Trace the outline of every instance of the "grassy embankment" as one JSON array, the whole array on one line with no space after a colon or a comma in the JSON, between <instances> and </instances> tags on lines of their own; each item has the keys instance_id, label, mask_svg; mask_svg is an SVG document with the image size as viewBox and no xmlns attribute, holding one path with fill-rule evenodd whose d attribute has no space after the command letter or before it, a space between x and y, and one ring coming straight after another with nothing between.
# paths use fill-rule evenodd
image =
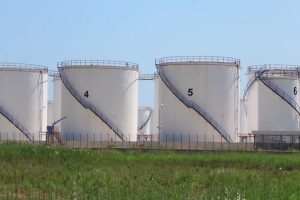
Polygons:
<instances>
[{"instance_id":1,"label":"grassy embankment","mask_svg":"<svg viewBox=\"0 0 300 200\"><path fill-rule=\"evenodd\" d=\"M299 199L300 193L300 154L273 154L261 153L209 152L193 154L177 154L173 152L161 152L143 153L139 151L134 151L123 153L111 150L98 151L92 150L75 150L63 148L14 144L0 144L0 199L16 197L30 199L56 199L213 199Z\"/></svg>"}]
</instances>

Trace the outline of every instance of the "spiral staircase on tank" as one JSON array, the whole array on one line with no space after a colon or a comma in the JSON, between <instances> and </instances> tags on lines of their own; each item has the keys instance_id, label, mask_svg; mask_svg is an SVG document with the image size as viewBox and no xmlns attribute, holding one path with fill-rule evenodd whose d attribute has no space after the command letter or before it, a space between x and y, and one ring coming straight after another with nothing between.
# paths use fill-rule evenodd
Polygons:
<instances>
[{"instance_id":1,"label":"spiral staircase on tank","mask_svg":"<svg viewBox=\"0 0 300 200\"><path fill-rule=\"evenodd\" d=\"M1 106L0 107L0 113L11 123L31 142L35 141L34 140L33 137L25 127L23 124L22 124L14 117L5 109Z\"/></svg>"},{"instance_id":2,"label":"spiral staircase on tank","mask_svg":"<svg viewBox=\"0 0 300 200\"><path fill-rule=\"evenodd\" d=\"M59 67L59 72L62 82L67 89L70 93L85 109L89 109L91 111L100 119L110 128L114 131L117 136L123 141L127 141L127 138L125 134L107 117L98 109L97 110L96 106L89 102L84 99L73 87L70 83L69 81L64 74L63 70Z\"/></svg>"},{"instance_id":3,"label":"spiral staircase on tank","mask_svg":"<svg viewBox=\"0 0 300 200\"><path fill-rule=\"evenodd\" d=\"M283 100L287 103L300 115L300 107L296 101L289 95L268 78L267 79L268 75L263 75L269 70L257 70L254 75L249 81L247 85L246 89L244 93L244 100L247 93L252 85L256 80L260 80L264 85L277 95Z\"/></svg>"},{"instance_id":4,"label":"spiral staircase on tank","mask_svg":"<svg viewBox=\"0 0 300 200\"><path fill-rule=\"evenodd\" d=\"M221 136L222 137L229 143L233 141L230 136L222 126L210 115L202 108L199 105L185 97L185 96L181 94L177 88L173 86L167 77L164 72L159 66L158 64L156 65L158 74L164 83L169 89L185 106L194 110L211 125Z\"/></svg>"}]
</instances>

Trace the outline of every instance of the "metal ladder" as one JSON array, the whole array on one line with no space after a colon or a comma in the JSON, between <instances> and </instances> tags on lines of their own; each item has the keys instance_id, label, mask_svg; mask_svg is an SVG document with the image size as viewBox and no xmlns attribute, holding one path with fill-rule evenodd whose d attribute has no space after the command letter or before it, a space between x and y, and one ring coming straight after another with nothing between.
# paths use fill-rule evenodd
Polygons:
<instances>
[{"instance_id":1,"label":"metal ladder","mask_svg":"<svg viewBox=\"0 0 300 200\"><path fill-rule=\"evenodd\" d=\"M142 130L146 125L149 121L151 117L152 113L152 111L151 109L149 115L145 121L138 129L138 130Z\"/></svg>"},{"instance_id":2,"label":"metal ladder","mask_svg":"<svg viewBox=\"0 0 300 200\"><path fill-rule=\"evenodd\" d=\"M191 108L195 111L209 123L228 143L232 142L232 140L230 136L220 124L214 119L202 108L194 102L188 99L183 95L179 92L179 90L172 85L164 73L162 69L159 68L159 66L157 66L157 70L159 75L164 83L170 90L186 107Z\"/></svg>"},{"instance_id":3,"label":"metal ladder","mask_svg":"<svg viewBox=\"0 0 300 200\"><path fill-rule=\"evenodd\" d=\"M68 80L64 75L63 70L60 68L59 67L60 76L63 83L67 89L76 100L85 108L90 110L99 118L109 127L119 136L122 141L127 141L127 138L125 134L110 120L99 110L91 103L85 100L72 86Z\"/></svg>"},{"instance_id":4,"label":"metal ladder","mask_svg":"<svg viewBox=\"0 0 300 200\"><path fill-rule=\"evenodd\" d=\"M0 107L0 113L9 121L18 129L21 131L30 142L33 142L33 137L25 127L24 125L23 125L15 118L6 110L1 106Z\"/></svg>"},{"instance_id":5,"label":"metal ladder","mask_svg":"<svg viewBox=\"0 0 300 200\"><path fill-rule=\"evenodd\" d=\"M270 80L262 77L259 77L259 80L272 91L280 97L292 107L293 107L295 111L299 114L300 114L300 107L294 99L293 99L285 92L274 83Z\"/></svg>"}]
</instances>

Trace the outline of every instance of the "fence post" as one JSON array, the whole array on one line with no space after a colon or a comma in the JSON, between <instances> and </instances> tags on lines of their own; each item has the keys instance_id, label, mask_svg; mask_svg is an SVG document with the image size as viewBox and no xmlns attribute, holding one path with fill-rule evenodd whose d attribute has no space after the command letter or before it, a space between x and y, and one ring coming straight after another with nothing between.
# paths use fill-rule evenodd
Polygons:
<instances>
[{"instance_id":1,"label":"fence post","mask_svg":"<svg viewBox=\"0 0 300 200\"><path fill-rule=\"evenodd\" d=\"M72 137L73 141L73 149L74 147L74 132L73 135L73 139Z\"/></svg>"},{"instance_id":2,"label":"fence post","mask_svg":"<svg viewBox=\"0 0 300 200\"><path fill-rule=\"evenodd\" d=\"M190 149L190 135L188 135L189 141L189 151Z\"/></svg>"},{"instance_id":3,"label":"fence post","mask_svg":"<svg viewBox=\"0 0 300 200\"><path fill-rule=\"evenodd\" d=\"M96 133L93 134L94 142L93 147L96 148L96 147L95 134Z\"/></svg>"},{"instance_id":4,"label":"fence post","mask_svg":"<svg viewBox=\"0 0 300 200\"><path fill-rule=\"evenodd\" d=\"M173 149L175 149L175 134L173 134Z\"/></svg>"},{"instance_id":5,"label":"fence post","mask_svg":"<svg viewBox=\"0 0 300 200\"><path fill-rule=\"evenodd\" d=\"M152 146L153 134L150 134L150 147L152 150Z\"/></svg>"},{"instance_id":6,"label":"fence post","mask_svg":"<svg viewBox=\"0 0 300 200\"><path fill-rule=\"evenodd\" d=\"M167 139L167 133L166 136L166 150L167 148L167 141L168 137Z\"/></svg>"},{"instance_id":7,"label":"fence post","mask_svg":"<svg viewBox=\"0 0 300 200\"><path fill-rule=\"evenodd\" d=\"M80 147L81 149L82 143L81 145L82 139L82 134L80 132L79 137L80 142L79 140Z\"/></svg>"},{"instance_id":8,"label":"fence post","mask_svg":"<svg viewBox=\"0 0 300 200\"><path fill-rule=\"evenodd\" d=\"M198 141L199 143L198 137L198 133L196 136L197 140L196 148L198 151Z\"/></svg>"},{"instance_id":9,"label":"fence post","mask_svg":"<svg viewBox=\"0 0 300 200\"><path fill-rule=\"evenodd\" d=\"M214 135L212 135L213 141L213 150L215 150L214 145Z\"/></svg>"},{"instance_id":10,"label":"fence post","mask_svg":"<svg viewBox=\"0 0 300 200\"><path fill-rule=\"evenodd\" d=\"M130 132L129 134L129 150L130 148Z\"/></svg>"},{"instance_id":11,"label":"fence post","mask_svg":"<svg viewBox=\"0 0 300 200\"><path fill-rule=\"evenodd\" d=\"M100 133L100 141L99 146L100 144L100 148L101 150L103 146L102 141L103 143L102 138L102 133Z\"/></svg>"},{"instance_id":12,"label":"fence post","mask_svg":"<svg viewBox=\"0 0 300 200\"><path fill-rule=\"evenodd\" d=\"M65 145L67 148L67 134L65 134Z\"/></svg>"},{"instance_id":13,"label":"fence post","mask_svg":"<svg viewBox=\"0 0 300 200\"><path fill-rule=\"evenodd\" d=\"M206 143L207 142L206 138L206 134L204 134L204 150L208 149L207 148Z\"/></svg>"},{"instance_id":14,"label":"fence post","mask_svg":"<svg viewBox=\"0 0 300 200\"><path fill-rule=\"evenodd\" d=\"M160 148L160 132L158 135L158 148Z\"/></svg>"},{"instance_id":15,"label":"fence post","mask_svg":"<svg viewBox=\"0 0 300 200\"><path fill-rule=\"evenodd\" d=\"M89 148L89 134L87 132L87 148Z\"/></svg>"},{"instance_id":16,"label":"fence post","mask_svg":"<svg viewBox=\"0 0 300 200\"><path fill-rule=\"evenodd\" d=\"M181 135L181 150L182 148L182 133Z\"/></svg>"},{"instance_id":17,"label":"fence post","mask_svg":"<svg viewBox=\"0 0 300 200\"><path fill-rule=\"evenodd\" d=\"M223 142L222 144L223 140L223 138L224 137L220 136L221 140L220 149L223 150Z\"/></svg>"}]
</instances>

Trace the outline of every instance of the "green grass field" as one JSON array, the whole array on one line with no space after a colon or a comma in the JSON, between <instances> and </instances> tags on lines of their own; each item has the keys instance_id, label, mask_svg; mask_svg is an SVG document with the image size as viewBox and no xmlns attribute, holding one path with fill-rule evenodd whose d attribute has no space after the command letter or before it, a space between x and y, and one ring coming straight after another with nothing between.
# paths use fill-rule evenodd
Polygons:
<instances>
[{"instance_id":1,"label":"green grass field","mask_svg":"<svg viewBox=\"0 0 300 200\"><path fill-rule=\"evenodd\" d=\"M128 151L124 153L111 150L75 150L64 148L58 148L46 146L11 144L0 144L0 199L121 199L254 199L300 199L300 154L281 154L234 152L202 152L190 154L178 154L170 151L152 152L144 153L140 151Z\"/></svg>"}]
</instances>

